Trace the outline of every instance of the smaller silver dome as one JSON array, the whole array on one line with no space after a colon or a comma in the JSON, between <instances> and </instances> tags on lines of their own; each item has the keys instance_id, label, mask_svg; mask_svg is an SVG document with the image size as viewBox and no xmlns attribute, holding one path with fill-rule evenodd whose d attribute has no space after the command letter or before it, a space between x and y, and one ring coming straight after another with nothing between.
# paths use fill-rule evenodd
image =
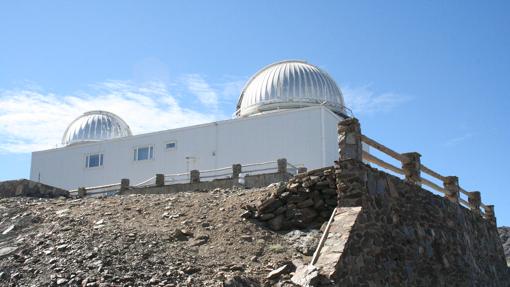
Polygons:
<instances>
[{"instance_id":1,"label":"smaller silver dome","mask_svg":"<svg viewBox=\"0 0 510 287\"><path fill-rule=\"evenodd\" d=\"M64 134L62 140L62 145L70 145L80 143L106 140L110 139L123 137L132 135L131 131L127 123L118 116L112 113L105 111L91 111L85 113L76 119L69 125Z\"/></svg>"}]
</instances>

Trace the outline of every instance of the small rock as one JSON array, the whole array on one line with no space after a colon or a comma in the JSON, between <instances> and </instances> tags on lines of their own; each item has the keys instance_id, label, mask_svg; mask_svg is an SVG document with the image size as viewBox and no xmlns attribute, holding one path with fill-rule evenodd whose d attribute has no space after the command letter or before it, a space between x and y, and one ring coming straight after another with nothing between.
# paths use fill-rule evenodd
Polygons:
<instances>
[{"instance_id":1,"label":"small rock","mask_svg":"<svg viewBox=\"0 0 510 287\"><path fill-rule=\"evenodd\" d=\"M251 211L247 210L245 211L241 214L241 218L243 218L248 219L253 217L253 213Z\"/></svg>"},{"instance_id":2,"label":"small rock","mask_svg":"<svg viewBox=\"0 0 510 287\"><path fill-rule=\"evenodd\" d=\"M59 251L64 251L66 248L67 250L68 244L62 244L57 246L56 245L56 249Z\"/></svg>"},{"instance_id":3,"label":"small rock","mask_svg":"<svg viewBox=\"0 0 510 287\"><path fill-rule=\"evenodd\" d=\"M269 224L272 230L278 231L282 229L283 225L284 217L283 215L278 215L278 216L274 218L269 221Z\"/></svg>"},{"instance_id":4,"label":"small rock","mask_svg":"<svg viewBox=\"0 0 510 287\"><path fill-rule=\"evenodd\" d=\"M191 266L187 267L183 270L184 272L185 273L189 275L189 274L193 274L199 272L201 269L198 267L194 267Z\"/></svg>"},{"instance_id":5,"label":"small rock","mask_svg":"<svg viewBox=\"0 0 510 287\"><path fill-rule=\"evenodd\" d=\"M185 241L189 239L192 235L192 232L190 236L190 234L188 231L180 229L175 229L172 234L171 237L175 240L181 241Z\"/></svg>"},{"instance_id":6,"label":"small rock","mask_svg":"<svg viewBox=\"0 0 510 287\"><path fill-rule=\"evenodd\" d=\"M270 272L266 277L266 279L272 280L277 278L284 274L287 274L291 272L292 267L290 264L286 264Z\"/></svg>"},{"instance_id":7,"label":"small rock","mask_svg":"<svg viewBox=\"0 0 510 287\"><path fill-rule=\"evenodd\" d=\"M275 217L275 214L271 213L262 213L264 214L260 214L259 219L263 221L266 221Z\"/></svg>"},{"instance_id":8,"label":"small rock","mask_svg":"<svg viewBox=\"0 0 510 287\"><path fill-rule=\"evenodd\" d=\"M319 272L316 266L310 265L306 265L298 266L291 280L294 284L305 287L312 287L317 285L320 281Z\"/></svg>"},{"instance_id":9,"label":"small rock","mask_svg":"<svg viewBox=\"0 0 510 287\"><path fill-rule=\"evenodd\" d=\"M207 243L207 239L193 239L195 240L191 241L189 245L192 246L198 246L203 245Z\"/></svg>"},{"instance_id":10,"label":"small rock","mask_svg":"<svg viewBox=\"0 0 510 287\"><path fill-rule=\"evenodd\" d=\"M59 216L63 216L67 213L71 211L68 209L64 209L56 211L56 215Z\"/></svg>"},{"instance_id":11,"label":"small rock","mask_svg":"<svg viewBox=\"0 0 510 287\"><path fill-rule=\"evenodd\" d=\"M4 247L0 248L0 258L4 256L6 256L16 251L17 249L17 247L11 246L6 246L8 247Z\"/></svg>"},{"instance_id":12,"label":"small rock","mask_svg":"<svg viewBox=\"0 0 510 287\"><path fill-rule=\"evenodd\" d=\"M15 227L15 225L11 225L1 233L3 234L1 235L5 235L12 231Z\"/></svg>"},{"instance_id":13,"label":"small rock","mask_svg":"<svg viewBox=\"0 0 510 287\"><path fill-rule=\"evenodd\" d=\"M256 281L250 278L246 277L239 276L235 276L231 278L229 278L223 282L223 287L258 287L259 285Z\"/></svg>"},{"instance_id":14,"label":"small rock","mask_svg":"<svg viewBox=\"0 0 510 287\"><path fill-rule=\"evenodd\" d=\"M245 241L250 242L254 241L253 240L253 237L252 237L248 235L242 235L240 238Z\"/></svg>"},{"instance_id":15,"label":"small rock","mask_svg":"<svg viewBox=\"0 0 510 287\"><path fill-rule=\"evenodd\" d=\"M58 284L56 285L63 285L67 283L68 281L67 279L63 278L59 278L56 283Z\"/></svg>"}]
</instances>

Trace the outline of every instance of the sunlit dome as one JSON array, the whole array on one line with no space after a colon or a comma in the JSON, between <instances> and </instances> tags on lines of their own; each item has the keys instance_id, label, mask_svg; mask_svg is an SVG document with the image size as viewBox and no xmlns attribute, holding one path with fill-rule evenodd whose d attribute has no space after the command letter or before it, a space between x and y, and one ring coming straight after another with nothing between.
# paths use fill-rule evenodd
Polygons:
<instances>
[{"instance_id":1,"label":"sunlit dome","mask_svg":"<svg viewBox=\"0 0 510 287\"><path fill-rule=\"evenodd\" d=\"M118 116L112 113L104 111L91 111L85 113L76 119L69 125L64 134L62 140L62 145L70 145L79 143L99 141L110 139L123 137L132 135L131 131L127 123Z\"/></svg>"},{"instance_id":2,"label":"sunlit dome","mask_svg":"<svg viewBox=\"0 0 510 287\"><path fill-rule=\"evenodd\" d=\"M274 63L265 67L254 75L247 83L242 92L237 105L236 116L242 117L269 111L307 107L317 105L323 105L340 114L344 114L344 101L341 91L332 78L324 71L315 66L302 61L291 60Z\"/></svg>"}]
</instances>

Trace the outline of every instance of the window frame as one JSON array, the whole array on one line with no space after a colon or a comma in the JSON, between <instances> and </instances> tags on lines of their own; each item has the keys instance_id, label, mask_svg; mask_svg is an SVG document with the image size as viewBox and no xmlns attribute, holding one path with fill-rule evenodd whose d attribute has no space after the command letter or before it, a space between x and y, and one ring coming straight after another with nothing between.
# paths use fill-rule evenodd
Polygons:
<instances>
[{"instance_id":1,"label":"window frame","mask_svg":"<svg viewBox=\"0 0 510 287\"><path fill-rule=\"evenodd\" d=\"M134 147L133 152L133 161L136 162L143 162L153 160L155 159L155 154L154 149L155 151L154 145L150 144L146 145L142 145ZM141 149L148 149L147 152L147 158L141 159L140 160L139 154L139 150Z\"/></svg>"},{"instance_id":2,"label":"window frame","mask_svg":"<svg viewBox=\"0 0 510 287\"><path fill-rule=\"evenodd\" d=\"M89 153L85 154L85 169L93 169L102 168L104 165L104 153L102 152L95 152L93 153ZM90 164L91 162L91 157L93 157L94 156L98 156L98 165L91 166Z\"/></svg>"},{"instance_id":3,"label":"window frame","mask_svg":"<svg viewBox=\"0 0 510 287\"><path fill-rule=\"evenodd\" d=\"M175 140L170 140L172 141L167 141L164 146L166 151L172 151L177 149L177 141ZM173 147L168 147L169 144L173 144Z\"/></svg>"}]
</instances>

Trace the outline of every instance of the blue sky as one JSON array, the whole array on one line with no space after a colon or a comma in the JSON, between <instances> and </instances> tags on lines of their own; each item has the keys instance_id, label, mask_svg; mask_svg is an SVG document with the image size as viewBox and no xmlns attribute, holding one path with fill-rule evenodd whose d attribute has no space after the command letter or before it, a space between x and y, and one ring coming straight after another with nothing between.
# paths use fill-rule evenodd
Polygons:
<instances>
[{"instance_id":1,"label":"blue sky","mask_svg":"<svg viewBox=\"0 0 510 287\"><path fill-rule=\"evenodd\" d=\"M109 109L119 114L139 133L227 118L233 114L238 95L245 81L261 67L281 59L303 59L324 69L337 81L345 95L347 104L361 121L364 133L400 152L417 151L422 154L422 163L443 174L459 176L461 185L468 190L481 190L483 202L495 204L499 224L510 225L510 199L506 182L510 157L505 151L510 144L508 85L510 81L510 1L186 1L3 1L0 5L0 180L29 177L30 150L55 146L69 121L88 109Z\"/></svg>"}]
</instances>

